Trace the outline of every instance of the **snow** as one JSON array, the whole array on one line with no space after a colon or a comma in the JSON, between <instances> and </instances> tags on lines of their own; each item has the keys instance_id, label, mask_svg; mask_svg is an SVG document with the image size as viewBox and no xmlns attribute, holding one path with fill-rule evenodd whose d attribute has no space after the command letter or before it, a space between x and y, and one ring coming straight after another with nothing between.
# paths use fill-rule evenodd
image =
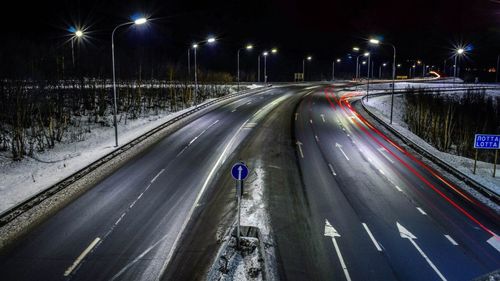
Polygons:
<instances>
[{"instance_id":1,"label":"snow","mask_svg":"<svg viewBox=\"0 0 500 281\"><path fill-rule=\"evenodd\" d=\"M500 165L497 165L497 178L492 178L493 168L493 164L479 161L477 163L477 169L476 174L473 174L474 159L463 157L440 151L414 134L408 129L408 125L403 120L403 113L400 109L404 108L403 103L403 99L401 95L396 95L394 101L393 123L392 127L400 133L427 151L436 156L451 166L454 167L469 177L475 180L497 194L500 194ZM391 96L380 96L378 97L371 97L365 104L370 110L387 123L389 123L390 110L391 100ZM498 91L494 91L494 95L498 94ZM498 206L494 206L498 210Z\"/></svg>"},{"instance_id":2,"label":"snow","mask_svg":"<svg viewBox=\"0 0 500 281\"><path fill-rule=\"evenodd\" d=\"M32 158L26 158L21 161L12 161L5 152L0 155L0 196L0 213L3 213L11 208L53 185L109 153L115 150L114 127L95 124L89 127L91 133L86 133L84 141L72 142L67 138L53 148L37 155ZM123 145L143 134L180 115L193 108L186 109L173 113L167 111L154 115L142 116L137 119L123 121L118 124L119 145Z\"/></svg>"}]
</instances>

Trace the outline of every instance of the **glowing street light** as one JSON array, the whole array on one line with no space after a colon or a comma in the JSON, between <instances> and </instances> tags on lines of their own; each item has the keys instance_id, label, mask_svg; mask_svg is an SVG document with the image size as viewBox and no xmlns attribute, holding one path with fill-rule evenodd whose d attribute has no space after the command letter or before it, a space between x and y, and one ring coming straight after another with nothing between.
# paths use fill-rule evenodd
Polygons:
<instances>
[{"instance_id":1,"label":"glowing street light","mask_svg":"<svg viewBox=\"0 0 500 281\"><path fill-rule=\"evenodd\" d=\"M353 47L352 50L356 52L359 52L360 50L360 48L358 47Z\"/></svg>"},{"instance_id":2,"label":"glowing street light","mask_svg":"<svg viewBox=\"0 0 500 281\"><path fill-rule=\"evenodd\" d=\"M239 92L240 82L240 50L244 49L242 48L239 48L237 51L237 89ZM248 44L243 48L245 49L249 51L253 49L253 45L252 44Z\"/></svg>"},{"instance_id":3,"label":"glowing street light","mask_svg":"<svg viewBox=\"0 0 500 281\"><path fill-rule=\"evenodd\" d=\"M115 147L118 147L118 140L117 119L117 110L116 89L116 84L115 63L114 41L114 35L117 29L124 26L136 24L137 25L141 25L149 21L145 18L139 18L132 21L123 23L118 25L113 29L111 37L112 57L112 63L113 85L113 95L114 105L113 118L115 133Z\"/></svg>"},{"instance_id":4,"label":"glowing street light","mask_svg":"<svg viewBox=\"0 0 500 281\"><path fill-rule=\"evenodd\" d=\"M392 74L392 85L391 104L390 123L391 124L392 124L393 116L394 94L395 85L396 67L396 48L392 43L379 41L379 39L371 38L369 41L370 44L375 45L381 45L383 44L392 46L393 50L393 55Z\"/></svg>"},{"instance_id":5,"label":"glowing street light","mask_svg":"<svg viewBox=\"0 0 500 281\"><path fill-rule=\"evenodd\" d=\"M266 86L267 84L267 57L270 53L268 51L264 51L262 54L263 57L264 55L264 80ZM260 54L258 57L258 69L259 83L260 81ZM276 48L272 48L271 50L271 54L276 54L278 51L278 49Z\"/></svg>"},{"instance_id":6,"label":"glowing street light","mask_svg":"<svg viewBox=\"0 0 500 281\"><path fill-rule=\"evenodd\" d=\"M197 50L200 45L200 44L205 43L212 44L216 42L216 38L214 37L208 37L205 41L196 42L192 44L192 48L194 52L194 81L195 85L194 96L194 102L195 106L197 106L198 94L198 89L197 70ZM188 65L190 64L189 59L190 61L190 52L188 49ZM190 72L189 70L188 68L188 72Z\"/></svg>"}]
</instances>

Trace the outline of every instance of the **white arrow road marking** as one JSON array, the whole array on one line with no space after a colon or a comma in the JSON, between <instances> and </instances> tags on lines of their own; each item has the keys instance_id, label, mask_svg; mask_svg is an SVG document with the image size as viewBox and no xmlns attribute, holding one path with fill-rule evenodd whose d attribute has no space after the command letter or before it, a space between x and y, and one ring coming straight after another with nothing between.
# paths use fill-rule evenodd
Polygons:
<instances>
[{"instance_id":1,"label":"white arrow road marking","mask_svg":"<svg viewBox=\"0 0 500 281\"><path fill-rule=\"evenodd\" d=\"M348 270L341 253L338 245L336 241L335 237L341 237L341 236L333 227L329 222L328 220L325 220L325 224L324 235L325 236L331 237L337 255L344 273L346 280L351 281L351 279Z\"/></svg>"},{"instance_id":2,"label":"white arrow road marking","mask_svg":"<svg viewBox=\"0 0 500 281\"><path fill-rule=\"evenodd\" d=\"M423 215L427 215L427 214L422 208L418 207L417 206L417 210Z\"/></svg>"},{"instance_id":3,"label":"white arrow road marking","mask_svg":"<svg viewBox=\"0 0 500 281\"><path fill-rule=\"evenodd\" d=\"M99 243L101 239L98 237L96 237L87 248L83 251L69 268L64 272L64 276L66 276L70 275L73 271L80 263L85 257L85 256L89 254L92 249Z\"/></svg>"},{"instance_id":4,"label":"white arrow road marking","mask_svg":"<svg viewBox=\"0 0 500 281\"><path fill-rule=\"evenodd\" d=\"M349 161L349 159L345 152L342 150L342 145L341 145L337 143L334 145L341 151L345 158Z\"/></svg>"},{"instance_id":5,"label":"white arrow road marking","mask_svg":"<svg viewBox=\"0 0 500 281\"><path fill-rule=\"evenodd\" d=\"M449 235L443 235L455 246L456 246L459 244Z\"/></svg>"},{"instance_id":6,"label":"white arrow road marking","mask_svg":"<svg viewBox=\"0 0 500 281\"><path fill-rule=\"evenodd\" d=\"M324 116L324 114L321 114L322 121L325 123L326 122Z\"/></svg>"},{"instance_id":7,"label":"white arrow road marking","mask_svg":"<svg viewBox=\"0 0 500 281\"><path fill-rule=\"evenodd\" d=\"M386 149L382 147L383 148L379 148L378 151L389 161L393 164L394 164L394 161L387 156L384 152L385 150L386 152Z\"/></svg>"},{"instance_id":8,"label":"white arrow road marking","mask_svg":"<svg viewBox=\"0 0 500 281\"><path fill-rule=\"evenodd\" d=\"M297 141L296 144L298 147L301 157L301 158L305 158L304 157L302 149L302 143L299 141Z\"/></svg>"},{"instance_id":9,"label":"white arrow road marking","mask_svg":"<svg viewBox=\"0 0 500 281\"><path fill-rule=\"evenodd\" d=\"M382 249L379 244L374 237L370 230L366 224L367 223L362 223L363 226L376 248L379 252L382 252Z\"/></svg>"},{"instance_id":10,"label":"white arrow road marking","mask_svg":"<svg viewBox=\"0 0 500 281\"><path fill-rule=\"evenodd\" d=\"M498 251L500 252L500 237L495 235L496 236L492 236L489 240L488 238L487 242L488 243L492 246Z\"/></svg>"},{"instance_id":11,"label":"white arrow road marking","mask_svg":"<svg viewBox=\"0 0 500 281\"><path fill-rule=\"evenodd\" d=\"M329 163L328 165L333 175L336 176L337 175L333 168L332 164Z\"/></svg>"},{"instance_id":12,"label":"white arrow road marking","mask_svg":"<svg viewBox=\"0 0 500 281\"><path fill-rule=\"evenodd\" d=\"M447 280L442 274L428 257L417 244L414 240L417 239L410 231L403 226L397 222L397 227L399 231L400 235L403 239L408 239L410 242L427 262L440 278L441 280L445 281Z\"/></svg>"}]
</instances>

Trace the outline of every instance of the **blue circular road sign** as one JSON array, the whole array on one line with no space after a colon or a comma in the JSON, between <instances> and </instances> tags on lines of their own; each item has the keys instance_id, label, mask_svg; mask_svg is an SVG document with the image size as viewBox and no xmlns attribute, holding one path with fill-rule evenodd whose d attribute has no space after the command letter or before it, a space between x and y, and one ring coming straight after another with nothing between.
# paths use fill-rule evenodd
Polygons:
<instances>
[{"instance_id":1,"label":"blue circular road sign","mask_svg":"<svg viewBox=\"0 0 500 281\"><path fill-rule=\"evenodd\" d=\"M235 164L234 164L231 170L232 177L237 180L244 180L248 175L248 167L243 163L237 163Z\"/></svg>"}]
</instances>

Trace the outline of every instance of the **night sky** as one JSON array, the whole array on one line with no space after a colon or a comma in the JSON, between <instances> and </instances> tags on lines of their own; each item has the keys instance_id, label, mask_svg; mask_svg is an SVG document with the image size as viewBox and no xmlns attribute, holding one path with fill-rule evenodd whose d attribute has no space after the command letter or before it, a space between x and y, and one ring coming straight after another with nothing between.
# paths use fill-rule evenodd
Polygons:
<instances>
[{"instance_id":1,"label":"night sky","mask_svg":"<svg viewBox=\"0 0 500 281\"><path fill-rule=\"evenodd\" d=\"M85 27L88 35L79 50L83 66L85 61L108 63L111 30L118 24L128 20L134 14L140 13L154 19L148 26L121 30L117 35L117 43L123 56L135 64L134 57L145 60L178 63L184 62L187 49L192 41L203 40L209 33L220 39L216 46L200 50L200 63L207 68L234 73L236 49L248 41L259 47L253 54L242 54L242 68L255 68L257 52L275 46L279 48L279 55L270 59L270 67L284 67L284 74L274 78L283 80L289 78L289 74L301 70L302 58L307 55L312 55L311 72L327 74L332 59L345 56L354 45L366 47L366 38L375 35L396 44L400 59L420 59L429 63L439 65L450 56L453 45L469 43L472 48L465 62L469 67L494 67L500 48L500 5L493 0L429 0L407 1L403 0L351 1L332 0L328 1L264 0L244 1L126 1L110 0L41 1L31 2L19 0L8 4L9 8L3 10L5 16L0 18L0 32L4 42L0 49L0 56L5 63L2 74L6 74L5 65L16 65L14 58L34 53L37 46L54 47L62 53L67 52L68 28L73 25ZM378 47L375 54L379 61L389 61L391 49ZM100 72L105 76L109 69L104 65ZM91 74L96 68L89 68Z\"/></svg>"}]
</instances>

